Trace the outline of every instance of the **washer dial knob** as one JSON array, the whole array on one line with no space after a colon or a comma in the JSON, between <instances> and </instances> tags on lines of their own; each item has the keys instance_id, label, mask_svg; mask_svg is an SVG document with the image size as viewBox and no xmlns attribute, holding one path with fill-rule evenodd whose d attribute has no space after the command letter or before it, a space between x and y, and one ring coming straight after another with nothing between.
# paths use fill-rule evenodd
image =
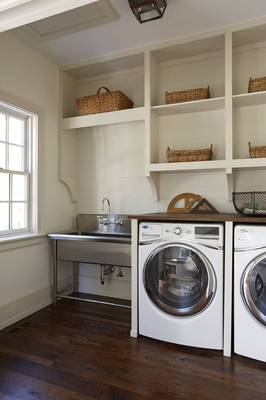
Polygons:
<instances>
[{"instance_id":1,"label":"washer dial knob","mask_svg":"<svg viewBox=\"0 0 266 400\"><path fill-rule=\"evenodd\" d=\"M174 233L177 235L181 235L182 231L180 227L176 227L174 230Z\"/></svg>"}]
</instances>

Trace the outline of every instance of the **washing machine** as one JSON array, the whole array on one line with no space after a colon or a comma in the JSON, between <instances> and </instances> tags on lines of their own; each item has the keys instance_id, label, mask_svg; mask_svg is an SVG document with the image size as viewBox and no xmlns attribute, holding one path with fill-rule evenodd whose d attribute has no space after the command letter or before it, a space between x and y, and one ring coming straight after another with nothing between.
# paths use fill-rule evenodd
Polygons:
<instances>
[{"instance_id":1,"label":"washing machine","mask_svg":"<svg viewBox=\"0 0 266 400\"><path fill-rule=\"evenodd\" d=\"M266 362L266 226L250 226L236 225L235 230L234 263L234 349L235 353L258 360Z\"/></svg>"},{"instance_id":2,"label":"washing machine","mask_svg":"<svg viewBox=\"0 0 266 400\"><path fill-rule=\"evenodd\" d=\"M160 340L188 346L221 350L223 346L223 288L224 242L223 225L215 224L169 223L153 223L141 223L139 227L139 293L138 297L139 315L139 334Z\"/></svg>"}]
</instances>

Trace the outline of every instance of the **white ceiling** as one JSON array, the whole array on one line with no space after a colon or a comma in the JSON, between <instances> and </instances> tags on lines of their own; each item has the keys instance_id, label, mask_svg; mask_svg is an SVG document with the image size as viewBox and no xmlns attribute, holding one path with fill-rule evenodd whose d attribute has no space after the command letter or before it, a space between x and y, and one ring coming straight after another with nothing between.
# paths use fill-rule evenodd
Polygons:
<instances>
[{"instance_id":1,"label":"white ceiling","mask_svg":"<svg viewBox=\"0 0 266 400\"><path fill-rule=\"evenodd\" d=\"M49 17L64 12L71 10L78 7L99 1L97 0L0 0L0 32L2 32L34 22L40 19Z\"/></svg>"},{"instance_id":2,"label":"white ceiling","mask_svg":"<svg viewBox=\"0 0 266 400\"><path fill-rule=\"evenodd\" d=\"M29 42L60 65L73 64L91 58L123 51L174 38L179 36L201 32L219 28L244 21L250 19L258 18L266 15L266 0L168 0L168 6L164 18L159 20L140 25L136 20L129 7L127 0L108 0L121 18L113 22L63 36L40 42L40 41L29 36L25 36L25 32L18 32Z\"/></svg>"},{"instance_id":3,"label":"white ceiling","mask_svg":"<svg viewBox=\"0 0 266 400\"><path fill-rule=\"evenodd\" d=\"M65 36L71 33L82 31L117 20L119 16L107 0L98 0L98 1L63 13L31 23L23 28L28 35L32 35L34 40L46 41L58 37Z\"/></svg>"},{"instance_id":4,"label":"white ceiling","mask_svg":"<svg viewBox=\"0 0 266 400\"><path fill-rule=\"evenodd\" d=\"M0 12L5 11L14 7L16 7L26 3L32 0L1 0L0 7Z\"/></svg>"}]
</instances>

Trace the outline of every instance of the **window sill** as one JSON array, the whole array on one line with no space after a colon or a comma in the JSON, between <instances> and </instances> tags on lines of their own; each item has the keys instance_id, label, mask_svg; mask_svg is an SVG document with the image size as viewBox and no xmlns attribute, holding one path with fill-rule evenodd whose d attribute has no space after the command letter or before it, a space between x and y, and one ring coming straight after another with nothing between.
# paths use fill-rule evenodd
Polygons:
<instances>
[{"instance_id":1,"label":"window sill","mask_svg":"<svg viewBox=\"0 0 266 400\"><path fill-rule=\"evenodd\" d=\"M43 239L47 236L44 234L23 234L25 235L14 236L4 237L0 238L0 252L14 249L18 248L31 246L39 244L43 242Z\"/></svg>"}]
</instances>

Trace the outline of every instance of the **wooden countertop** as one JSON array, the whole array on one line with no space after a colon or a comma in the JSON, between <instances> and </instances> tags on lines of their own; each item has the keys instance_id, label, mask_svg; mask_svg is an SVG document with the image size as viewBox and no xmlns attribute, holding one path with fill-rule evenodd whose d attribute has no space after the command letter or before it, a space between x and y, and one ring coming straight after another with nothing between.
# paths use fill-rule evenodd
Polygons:
<instances>
[{"instance_id":1,"label":"wooden countertop","mask_svg":"<svg viewBox=\"0 0 266 400\"><path fill-rule=\"evenodd\" d=\"M266 216L264 217L243 216L239 214L233 213L228 213L206 214L198 214L188 213L184 214L180 213L173 214L165 213L151 213L149 214L129 215L128 218L131 219L136 219L140 221L180 221L203 222L222 222L231 221L237 223L245 223L262 224L266 224Z\"/></svg>"}]
</instances>

